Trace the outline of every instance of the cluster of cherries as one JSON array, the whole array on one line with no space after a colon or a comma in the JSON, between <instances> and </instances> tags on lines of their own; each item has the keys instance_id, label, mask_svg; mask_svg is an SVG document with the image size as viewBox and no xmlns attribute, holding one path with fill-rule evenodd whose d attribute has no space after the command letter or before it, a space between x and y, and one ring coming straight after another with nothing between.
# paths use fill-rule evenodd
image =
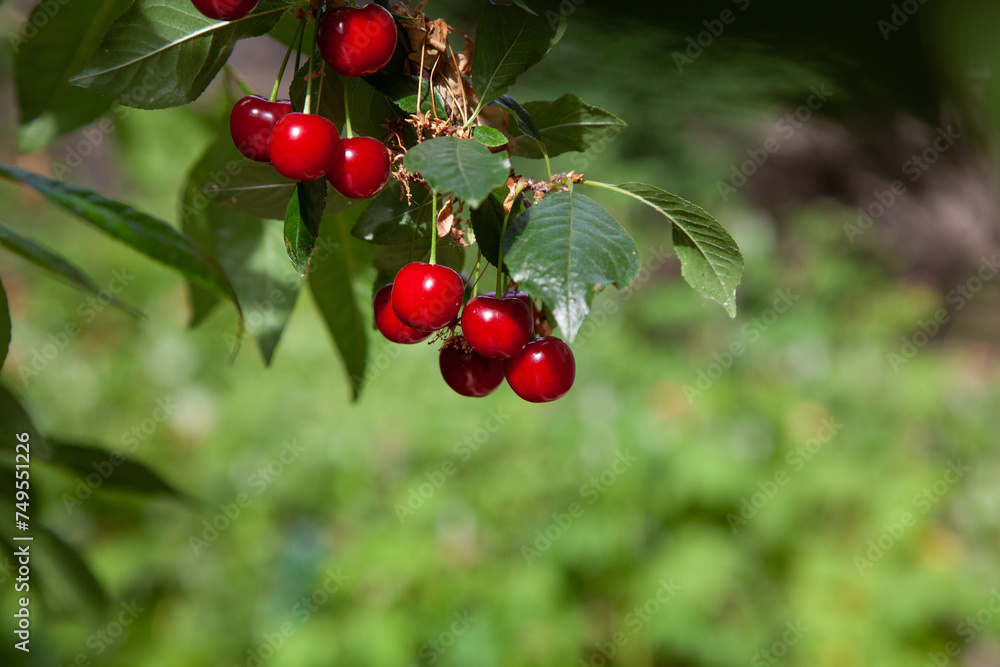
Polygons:
<instances>
[{"instance_id":1,"label":"cluster of cherries","mask_svg":"<svg viewBox=\"0 0 1000 667\"><path fill-rule=\"evenodd\" d=\"M452 389L463 396L482 397L495 391L505 378L515 393L524 400L537 403L553 401L565 395L573 385L576 371L575 360L570 347L559 338L548 336L532 339L536 314L532 299L523 291L500 296L494 292L471 298L462 310L464 286L461 276L449 267L421 262L411 262L399 270L393 283L381 287L374 297L374 317L379 331L390 341L403 344L414 344L425 340L434 332L447 328L451 330L440 351L439 364L443 378ZM455 334L454 329L460 322L463 333Z\"/></svg>"},{"instance_id":2,"label":"cluster of cherries","mask_svg":"<svg viewBox=\"0 0 1000 667\"><path fill-rule=\"evenodd\" d=\"M339 130L333 122L306 109L295 113L290 100L277 100L277 83L270 99L255 95L245 96L236 103L230 115L230 131L234 144L245 157L255 161L270 162L281 175L297 181L312 181L326 177L337 191L349 198L366 199L380 192L390 178L390 155L385 146L373 137L353 137L348 120L348 137L341 139ZM396 22L387 10L374 3L360 8L342 7L327 10L318 18L317 43L321 56L334 71L346 77L370 76L385 67L395 51L397 36ZM243 18L256 7L258 0L192 0L195 7L208 18L227 21Z\"/></svg>"},{"instance_id":3,"label":"cluster of cherries","mask_svg":"<svg viewBox=\"0 0 1000 667\"><path fill-rule=\"evenodd\" d=\"M495 391L505 378L515 393L528 402L551 402L565 395L574 384L576 367L572 351L563 340L549 336L533 338L537 313L532 299L523 291L501 296L494 292L472 298L462 310L465 289L461 276L450 267L413 261L399 270L393 283L383 286L374 297L375 325L389 341L411 345L425 340L438 330L450 330L440 351L439 365L445 382L462 396L483 397ZM349 198L366 199L380 192L390 178L390 155L384 144L371 137L352 137L348 115L346 138L342 139L335 123L306 109L296 113L290 101L276 99L281 74L269 99L250 94L237 101L229 117L232 140L242 154L253 161L270 162L279 173L293 180L307 182L326 177L337 191ZM397 29L391 13L374 3L361 7L338 7L321 13L315 39L321 56L334 71L345 77L369 76L386 67L396 49ZM196 8L208 18L230 22L250 14L260 0L191 0ZM460 322L462 334L454 333Z\"/></svg>"}]
</instances>

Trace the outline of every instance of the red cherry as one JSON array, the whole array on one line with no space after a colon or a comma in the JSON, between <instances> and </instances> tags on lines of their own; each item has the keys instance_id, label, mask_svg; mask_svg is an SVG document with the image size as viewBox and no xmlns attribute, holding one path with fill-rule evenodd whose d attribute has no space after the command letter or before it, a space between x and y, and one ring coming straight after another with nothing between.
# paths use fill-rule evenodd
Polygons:
<instances>
[{"instance_id":1,"label":"red cherry","mask_svg":"<svg viewBox=\"0 0 1000 667\"><path fill-rule=\"evenodd\" d=\"M217 20L230 21L241 18L249 14L257 5L259 0L191 0L196 9L208 18Z\"/></svg>"},{"instance_id":2,"label":"red cherry","mask_svg":"<svg viewBox=\"0 0 1000 667\"><path fill-rule=\"evenodd\" d=\"M393 342L401 344L415 344L428 338L432 333L417 330L402 323L395 314L391 306L391 295L393 283L389 283L380 288L374 298L374 317L377 327L384 337Z\"/></svg>"},{"instance_id":3,"label":"red cherry","mask_svg":"<svg viewBox=\"0 0 1000 667\"><path fill-rule=\"evenodd\" d=\"M335 148L328 178L333 187L344 196L355 199L366 199L377 194L384 188L390 176L390 158L388 150L382 143L372 137L355 137L341 140Z\"/></svg>"},{"instance_id":4,"label":"red cherry","mask_svg":"<svg viewBox=\"0 0 1000 667\"><path fill-rule=\"evenodd\" d=\"M553 337L542 337L525 345L520 352L504 361L504 366L506 379L516 394L524 400L537 403L554 401L565 395L574 384L576 369L575 361L572 351L563 340Z\"/></svg>"},{"instance_id":5,"label":"red cherry","mask_svg":"<svg viewBox=\"0 0 1000 667\"><path fill-rule=\"evenodd\" d=\"M324 177L329 169L336 144L339 142L339 133L333 122L321 116L296 112L287 114L275 124L269 146L271 161L277 171L288 178L300 181L311 181Z\"/></svg>"},{"instance_id":6,"label":"red cherry","mask_svg":"<svg viewBox=\"0 0 1000 667\"><path fill-rule=\"evenodd\" d=\"M464 285L458 273L448 267L420 262L411 262L400 269L395 278L391 296L391 302L393 310L402 323L422 331L436 331L452 323L458 315L464 294Z\"/></svg>"},{"instance_id":7,"label":"red cherry","mask_svg":"<svg viewBox=\"0 0 1000 667\"><path fill-rule=\"evenodd\" d=\"M478 353L486 357L497 359L505 359L519 352L529 340L533 329L533 321L532 312L521 299L512 296L498 299L493 296L479 296L469 301L464 308L461 321L463 333L470 346Z\"/></svg>"},{"instance_id":8,"label":"red cherry","mask_svg":"<svg viewBox=\"0 0 1000 667\"><path fill-rule=\"evenodd\" d=\"M442 376L448 385L458 394L469 397L483 397L493 392L503 382L504 374L502 361L481 356L470 348L462 335L458 335L445 343L440 352L439 363Z\"/></svg>"},{"instance_id":9,"label":"red cherry","mask_svg":"<svg viewBox=\"0 0 1000 667\"><path fill-rule=\"evenodd\" d=\"M270 162L269 144L274 126L283 117L293 111L290 100L280 100L273 102L258 95L248 95L239 100L234 107L230 116L230 129L232 140L241 154L254 161Z\"/></svg>"},{"instance_id":10,"label":"red cherry","mask_svg":"<svg viewBox=\"0 0 1000 667\"><path fill-rule=\"evenodd\" d=\"M397 32L394 19L386 9L372 3L360 8L340 7L325 12L320 18L317 40L321 55L334 70L343 76L356 77L372 75L385 67L393 55L397 39Z\"/></svg>"}]
</instances>

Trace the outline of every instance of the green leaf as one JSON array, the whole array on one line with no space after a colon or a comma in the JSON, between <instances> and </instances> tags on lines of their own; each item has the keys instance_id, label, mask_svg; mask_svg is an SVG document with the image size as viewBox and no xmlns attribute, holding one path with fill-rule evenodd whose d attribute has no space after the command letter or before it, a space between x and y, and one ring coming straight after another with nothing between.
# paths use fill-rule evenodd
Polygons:
<instances>
[{"instance_id":1,"label":"green leaf","mask_svg":"<svg viewBox=\"0 0 1000 667\"><path fill-rule=\"evenodd\" d=\"M126 205L77 186L57 181L7 165L0 165L0 177L29 185L50 201L93 225L107 234L153 259L179 271L190 280L204 288L213 290L231 300L242 318L242 313L236 292L219 265L211 258L205 255L190 238L182 234L165 222L138 211Z\"/></svg>"},{"instance_id":2,"label":"green leaf","mask_svg":"<svg viewBox=\"0 0 1000 667\"><path fill-rule=\"evenodd\" d=\"M286 249L293 266L300 275L304 275L309 267L310 258L314 249L327 199L327 182L325 178L305 183L299 183L296 189L296 195L290 200L284 222L284 234Z\"/></svg>"},{"instance_id":3,"label":"green leaf","mask_svg":"<svg viewBox=\"0 0 1000 667\"><path fill-rule=\"evenodd\" d=\"M8 354L10 344L12 337L12 326L7 295L1 279L0 282L0 369L2 369Z\"/></svg>"},{"instance_id":4,"label":"green leaf","mask_svg":"<svg viewBox=\"0 0 1000 667\"><path fill-rule=\"evenodd\" d=\"M283 0L263 0L253 13L243 18L227 22L214 21L203 16L189 0L135 0L134 4L112 24L94 56L83 71L72 79L71 83L94 91L127 106L145 109L156 109L182 105L197 99L227 61L237 41L244 38L262 35L274 26L288 6Z\"/></svg>"},{"instance_id":5,"label":"green leaf","mask_svg":"<svg viewBox=\"0 0 1000 667\"><path fill-rule=\"evenodd\" d=\"M67 82L91 57L109 26L129 5L132 0L63 0L55 12L49 3L38 2L30 14L26 24L37 28L32 37L15 43L15 61L17 92L21 125L18 133L19 149L23 152L30 152L48 145L51 141L92 121L110 108L110 101L96 93L72 86Z\"/></svg>"},{"instance_id":6,"label":"green leaf","mask_svg":"<svg viewBox=\"0 0 1000 667\"><path fill-rule=\"evenodd\" d=\"M405 167L411 172L418 172L434 190L450 192L463 199L473 208L477 207L490 193L496 187L505 183L509 176L510 162L505 153L494 154L476 140L441 137L420 143L409 150L404 159Z\"/></svg>"},{"instance_id":7,"label":"green leaf","mask_svg":"<svg viewBox=\"0 0 1000 667\"><path fill-rule=\"evenodd\" d=\"M283 219L297 183L280 175L270 164L247 160L237 153L231 160L215 170L197 175L199 179L192 184L202 196L192 199L192 206L204 206L210 201L233 208L252 216L267 219Z\"/></svg>"},{"instance_id":8,"label":"green leaf","mask_svg":"<svg viewBox=\"0 0 1000 667\"><path fill-rule=\"evenodd\" d=\"M393 179L358 218L350 231L353 237L379 245L389 245L406 243L413 239L415 232L414 228L425 215L429 220L430 206L430 199L426 191L414 192L414 201L411 205L403 193L400 183Z\"/></svg>"},{"instance_id":9,"label":"green leaf","mask_svg":"<svg viewBox=\"0 0 1000 667\"><path fill-rule=\"evenodd\" d=\"M421 95L421 112L430 112L435 109L440 113L445 109L444 98L431 86L426 78L421 82L418 76L404 76L383 71L364 79L367 83L380 92L390 101L407 114L413 114L417 112L417 95Z\"/></svg>"},{"instance_id":10,"label":"green leaf","mask_svg":"<svg viewBox=\"0 0 1000 667\"><path fill-rule=\"evenodd\" d=\"M352 122L352 128L355 135L373 137L383 142L389 133L386 123L399 117L399 113L387 97L373 87L363 79L354 77L344 77L342 85L350 106Z\"/></svg>"},{"instance_id":11,"label":"green leaf","mask_svg":"<svg viewBox=\"0 0 1000 667\"><path fill-rule=\"evenodd\" d=\"M558 324L569 341L574 339L590 309L593 299L607 284L614 283L620 288L628 287L640 271L640 261L636 244L626 231L601 205L586 196L571 191L552 193L532 206L509 227L504 237L505 261L510 276L527 292L539 296L550 306Z\"/></svg>"},{"instance_id":12,"label":"green leaf","mask_svg":"<svg viewBox=\"0 0 1000 667\"><path fill-rule=\"evenodd\" d=\"M507 109L513 113L516 120L519 131L524 134L541 142L542 138L532 116L519 102L509 95L503 95L491 103L491 105Z\"/></svg>"},{"instance_id":13,"label":"green leaf","mask_svg":"<svg viewBox=\"0 0 1000 667\"><path fill-rule=\"evenodd\" d=\"M486 126L475 126L472 132L473 138L488 147L497 147L502 146L508 143L507 137L501 132L494 128Z\"/></svg>"},{"instance_id":14,"label":"green leaf","mask_svg":"<svg viewBox=\"0 0 1000 667\"><path fill-rule=\"evenodd\" d=\"M98 471L102 478L101 488L105 488L147 495L162 494L182 499L182 494L145 465L125 457L120 452L87 446L62 442L50 438L52 453L49 463L84 477ZM99 472L106 469L111 466L110 475Z\"/></svg>"},{"instance_id":15,"label":"green leaf","mask_svg":"<svg viewBox=\"0 0 1000 667\"><path fill-rule=\"evenodd\" d=\"M547 152L550 157L573 151L585 151L593 145L614 135L623 130L628 124L605 110L584 103L580 98L572 94L567 94L551 102L529 102L524 105L534 120L539 131ZM543 154L538 145L534 141L518 140L515 155L531 158L541 158Z\"/></svg>"},{"instance_id":16,"label":"green leaf","mask_svg":"<svg viewBox=\"0 0 1000 667\"><path fill-rule=\"evenodd\" d=\"M83 272L62 257L29 239L19 235L0 223L0 245L45 270L55 275L72 286L96 296L107 298L109 293L101 288ZM145 315L136 309L111 294L109 304L138 319L145 319Z\"/></svg>"},{"instance_id":17,"label":"green leaf","mask_svg":"<svg viewBox=\"0 0 1000 667\"><path fill-rule=\"evenodd\" d=\"M266 364L270 364L275 350L294 308L301 286L301 279L287 260L280 220L263 220L235 209L204 200L196 184L204 181L208 174L225 172L223 166L240 157L229 137L227 124L223 125L215 139L192 169L184 189L181 206L184 231L197 241L206 252L216 257L227 273L243 305L248 332L253 336ZM215 295L189 283L188 288L193 309L192 326L203 320L216 304Z\"/></svg>"},{"instance_id":18,"label":"green leaf","mask_svg":"<svg viewBox=\"0 0 1000 667\"><path fill-rule=\"evenodd\" d=\"M362 390L367 367L368 329L354 286L357 277L371 261L371 247L351 237L350 228L361 206L353 206L343 213L325 218L322 227L325 252L319 253L313 268L309 274L309 284L313 297L342 360L352 388L353 399L357 401ZM369 308L367 301L363 307Z\"/></svg>"},{"instance_id":19,"label":"green leaf","mask_svg":"<svg viewBox=\"0 0 1000 667\"><path fill-rule=\"evenodd\" d=\"M744 267L743 258L734 239L714 218L701 208L677 196L649 185L638 183L625 183L616 187L618 191L636 198L650 206L666 217L673 224L673 240L676 253L681 262L682 274L687 283L703 296L720 304L733 319L737 315L736 290L742 279Z\"/></svg>"},{"instance_id":20,"label":"green leaf","mask_svg":"<svg viewBox=\"0 0 1000 667\"><path fill-rule=\"evenodd\" d=\"M480 15L476 32L476 48L471 77L473 86L483 104L502 96L516 80L519 75L546 56L561 38L566 28L566 16L561 12L548 12L555 20L551 21L545 16L530 13L519 7L487 4ZM554 8L559 3L549 2L540 4Z\"/></svg>"},{"instance_id":21,"label":"green leaf","mask_svg":"<svg viewBox=\"0 0 1000 667\"><path fill-rule=\"evenodd\" d=\"M72 591L76 604L89 607L93 613L100 615L106 611L109 603L108 598L102 586L78 550L45 526L33 530L35 541L33 564L38 562L39 576L46 581L47 588L55 594L63 598L63 603L68 604L66 593Z\"/></svg>"},{"instance_id":22,"label":"green leaf","mask_svg":"<svg viewBox=\"0 0 1000 667\"><path fill-rule=\"evenodd\" d=\"M13 462L15 449L16 435L27 432L31 445L31 454L42 460L48 460L50 453L50 447L46 439L34 424L30 416L17 397L5 383L0 382L0 427L12 436L0 441L0 451L6 460Z\"/></svg>"}]
</instances>

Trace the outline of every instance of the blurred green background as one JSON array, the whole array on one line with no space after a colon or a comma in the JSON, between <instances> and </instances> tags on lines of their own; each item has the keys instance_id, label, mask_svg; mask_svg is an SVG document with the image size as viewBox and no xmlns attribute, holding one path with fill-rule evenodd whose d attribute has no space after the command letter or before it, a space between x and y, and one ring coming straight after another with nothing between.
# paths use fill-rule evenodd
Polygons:
<instances>
[{"instance_id":1,"label":"blurred green background","mask_svg":"<svg viewBox=\"0 0 1000 667\"><path fill-rule=\"evenodd\" d=\"M60 579L36 582L31 655L13 650L13 574L3 569L0 662L5 665L212 666L600 665L895 667L1000 664L1000 486L996 270L988 261L997 247L995 199L975 211L973 231L952 231L966 246L943 265L928 261L948 249L920 239L923 217L887 216L854 242L845 230L899 172L949 114L970 138L909 189L896 213L929 206L936 186L957 176L993 197L992 79L965 75L1000 60L969 29L986 4L927 5L885 41L875 21L892 15L892 5L869 7L873 19L860 25L849 2L842 32L872 47L864 52L820 13L811 17L757 2L683 72L671 58L725 6L687 3L658 13L638 2L631 17L589 2L575 7L566 38L513 92L522 102L574 92L633 125L599 151L562 157L552 166L608 182L646 180L708 208L733 233L747 264L736 321L683 284L663 221L621 199L594 194L635 234L647 268L633 290L602 294L574 347L579 372L573 392L553 405L526 405L505 386L485 400L462 399L440 380L435 348L374 343L372 378L356 405L313 301L302 297L269 369L249 339L232 365L226 363L236 316L225 308L192 331L182 279L52 209L27 190L0 183L1 220L67 254L104 287L124 271L129 277L119 296L150 316L142 323L111 309L87 312L86 297L3 252L0 267L16 324L2 383L25 403L41 432L122 452L148 465L191 500L100 490L71 504L81 479L40 463L33 467L32 515L79 549L111 600L101 612ZM126 114L105 143L68 178L176 222L177 200L187 171L228 109L218 85L190 108ZM836 91L828 105L733 197L719 190L778 120L801 106L820 83ZM27 156L15 155L10 53L2 52L4 160L45 173L80 137ZM793 158L804 150L830 180L867 169L866 200L850 187L809 187ZM234 68L266 81L275 49L265 38L241 47ZM477 7L433 1L428 9L471 31ZM824 160L823 142L858 146L863 162ZM18 371L56 339L66 343L36 376ZM3 31L18 30L24 6L2 7ZM940 308L947 323L926 335ZM61 340L71 322L81 333ZM515 165L537 176L538 164Z\"/></svg>"}]
</instances>

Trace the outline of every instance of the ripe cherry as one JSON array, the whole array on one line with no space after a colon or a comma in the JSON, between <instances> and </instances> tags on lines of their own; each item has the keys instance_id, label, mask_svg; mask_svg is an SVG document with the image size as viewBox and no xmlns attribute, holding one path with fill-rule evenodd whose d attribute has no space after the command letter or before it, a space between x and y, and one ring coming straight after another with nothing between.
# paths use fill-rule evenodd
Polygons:
<instances>
[{"instance_id":1,"label":"ripe cherry","mask_svg":"<svg viewBox=\"0 0 1000 667\"><path fill-rule=\"evenodd\" d=\"M339 141L339 133L333 122L321 116L296 112L287 114L275 124L269 145L271 162L277 171L286 177L299 181L311 181L324 177L329 170L336 145Z\"/></svg>"},{"instance_id":2,"label":"ripe cherry","mask_svg":"<svg viewBox=\"0 0 1000 667\"><path fill-rule=\"evenodd\" d=\"M322 57L339 74L350 77L368 76L381 70L391 59L396 46L397 32L394 19L388 11L373 3L360 8L342 7L327 11L320 18L317 40Z\"/></svg>"},{"instance_id":3,"label":"ripe cherry","mask_svg":"<svg viewBox=\"0 0 1000 667\"><path fill-rule=\"evenodd\" d=\"M452 323L459 313L464 293L464 285L458 273L448 267L420 262L411 262L400 269L394 280L391 296L391 303L393 310L402 323L422 331L436 331Z\"/></svg>"},{"instance_id":4,"label":"ripe cherry","mask_svg":"<svg viewBox=\"0 0 1000 667\"><path fill-rule=\"evenodd\" d=\"M338 192L347 197L355 199L366 199L377 194L384 188L390 176L390 158L388 150L382 143L372 137L355 137L341 140L335 149L328 177L330 182Z\"/></svg>"},{"instance_id":5,"label":"ripe cherry","mask_svg":"<svg viewBox=\"0 0 1000 667\"><path fill-rule=\"evenodd\" d=\"M230 116L230 129L232 140L241 154L254 161L270 162L269 144L274 126L283 117L293 111L290 100L280 100L272 102L262 96L248 95L239 100L234 107Z\"/></svg>"},{"instance_id":6,"label":"ripe cherry","mask_svg":"<svg viewBox=\"0 0 1000 667\"><path fill-rule=\"evenodd\" d=\"M516 394L524 400L537 403L554 401L565 395L574 384L576 368L574 356L568 345L560 339L553 337L542 337L525 345L519 353L505 360L504 365L506 379Z\"/></svg>"},{"instance_id":7,"label":"ripe cherry","mask_svg":"<svg viewBox=\"0 0 1000 667\"><path fill-rule=\"evenodd\" d=\"M458 335L445 343L440 352L439 363L442 376L448 385L460 395L470 397L483 397L493 392L504 381L503 361L483 357L471 349L462 335Z\"/></svg>"},{"instance_id":8,"label":"ripe cherry","mask_svg":"<svg viewBox=\"0 0 1000 667\"><path fill-rule=\"evenodd\" d=\"M259 0L191 0L196 9L208 18L217 20L230 21L241 18L249 14L257 5Z\"/></svg>"},{"instance_id":9,"label":"ripe cherry","mask_svg":"<svg viewBox=\"0 0 1000 667\"><path fill-rule=\"evenodd\" d=\"M374 298L374 317L378 330L391 342L402 344L415 344L428 338L432 332L419 331L402 323L395 314L391 306L391 293L393 284L389 283L378 290Z\"/></svg>"},{"instance_id":10,"label":"ripe cherry","mask_svg":"<svg viewBox=\"0 0 1000 667\"><path fill-rule=\"evenodd\" d=\"M529 340L533 329L533 321L532 312L521 299L512 296L498 299L493 296L478 296L467 303L463 311L461 322L463 333L470 346L478 353L486 357L497 359L505 359L512 356L521 350Z\"/></svg>"}]
</instances>

